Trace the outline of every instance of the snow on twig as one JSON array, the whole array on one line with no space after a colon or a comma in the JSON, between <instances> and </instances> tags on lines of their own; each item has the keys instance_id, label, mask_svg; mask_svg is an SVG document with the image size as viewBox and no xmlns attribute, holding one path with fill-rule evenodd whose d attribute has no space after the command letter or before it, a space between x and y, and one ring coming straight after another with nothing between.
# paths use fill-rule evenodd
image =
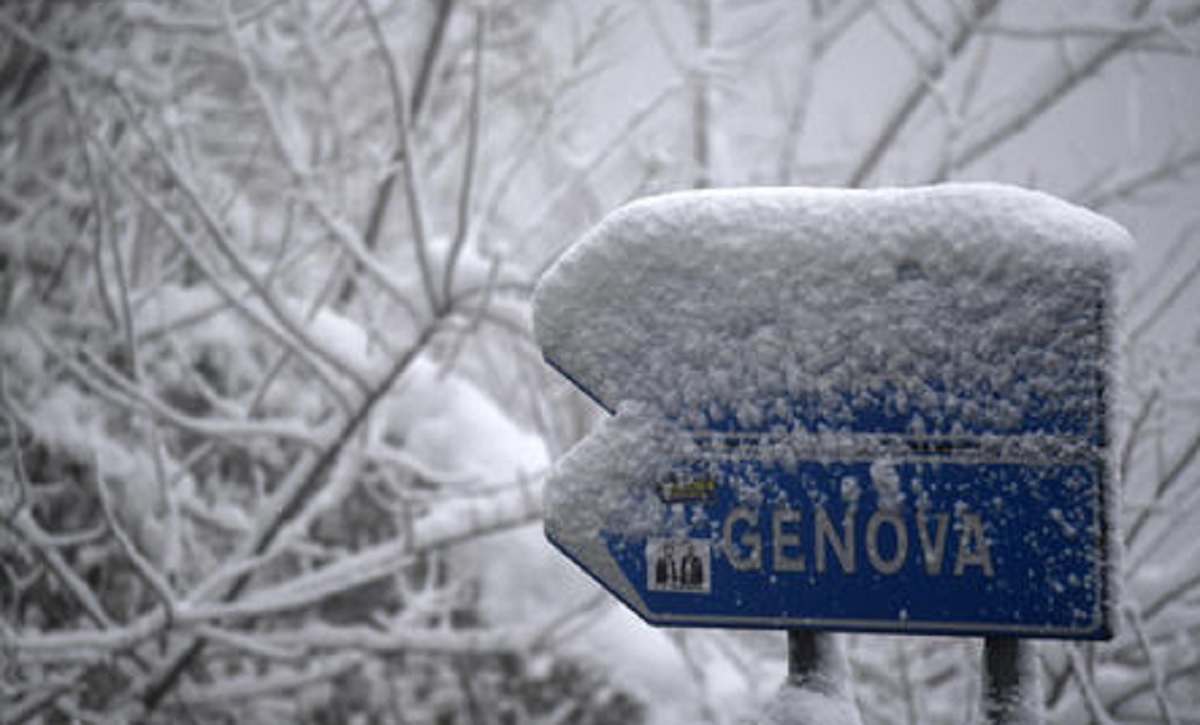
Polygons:
<instances>
[{"instance_id":1,"label":"snow on twig","mask_svg":"<svg viewBox=\"0 0 1200 725\"><path fill-rule=\"evenodd\" d=\"M113 326L119 329L121 324L117 316L105 272L103 253L106 246L115 253L118 245L111 237L108 214L101 201L100 186L83 129L83 123L75 100L69 88L64 86L62 91L66 107L74 124L81 151L80 156L83 163L94 217L92 226L93 232L92 255L96 278L97 292L106 317ZM125 309L125 322L127 336L131 331L129 324L129 310Z\"/></svg>"},{"instance_id":2,"label":"snow on twig","mask_svg":"<svg viewBox=\"0 0 1200 725\"><path fill-rule=\"evenodd\" d=\"M504 164L493 176L493 180L479 207L483 211L476 226L480 249L489 249L488 238L496 227L502 202L520 187L515 182L518 176L537 156L533 151L539 141L545 139L572 93L586 86L586 81L599 72L588 65L601 43L601 39L623 20L619 17L614 19L609 5L591 25L584 37L573 45L569 70L563 77L555 79L555 86L541 97L536 112L531 114L533 121L526 124L526 129L499 162ZM654 3L640 6L648 13L654 13Z\"/></svg>"},{"instance_id":3,"label":"snow on twig","mask_svg":"<svg viewBox=\"0 0 1200 725\"><path fill-rule=\"evenodd\" d=\"M441 299L448 300L452 298L454 278L460 255L473 230L471 224L479 150L483 111L484 81L484 42L487 25L487 14L482 6L475 10L475 30L473 44L473 58L468 116L467 143L465 150L458 197L456 228L443 271Z\"/></svg>"},{"instance_id":4,"label":"snow on twig","mask_svg":"<svg viewBox=\"0 0 1200 725\"><path fill-rule=\"evenodd\" d=\"M1101 725L1116 725L1116 724L1097 690L1093 677L1084 661L1078 646L1072 645L1067 647L1070 668L1078 684L1085 704L1093 719Z\"/></svg>"},{"instance_id":5,"label":"snow on twig","mask_svg":"<svg viewBox=\"0 0 1200 725\"><path fill-rule=\"evenodd\" d=\"M925 99L933 90L937 81L943 77L951 64L958 58L978 29L982 21L996 9L998 0L984 0L973 4L970 16L957 26L943 54L928 63L911 83L892 111L885 116L886 120L847 177L846 185L853 187L862 185L873 172Z\"/></svg>"},{"instance_id":6,"label":"snow on twig","mask_svg":"<svg viewBox=\"0 0 1200 725\"><path fill-rule=\"evenodd\" d=\"M385 268L371 251L365 240L348 221L334 214L317 198L310 194L305 194L305 204L316 213L317 217L332 235L334 240L345 250L371 279L378 284L388 297L408 313L415 323L419 322L419 314L416 304L410 300L404 290L394 279L394 274Z\"/></svg>"},{"instance_id":7,"label":"snow on twig","mask_svg":"<svg viewBox=\"0 0 1200 725\"><path fill-rule=\"evenodd\" d=\"M1154 501L1162 501L1175 485L1196 461L1200 459L1200 430L1198 430L1158 478L1152 495ZM1143 511L1128 530L1125 539L1127 549L1131 551L1148 520L1148 511ZM1186 490L1180 495L1187 496L1195 493L1197 489L1193 487Z\"/></svg>"},{"instance_id":8,"label":"snow on twig","mask_svg":"<svg viewBox=\"0 0 1200 725\"><path fill-rule=\"evenodd\" d=\"M346 650L369 652L422 652L448 654L476 654L492 652L523 651L527 646L527 633L523 628L501 629L449 629L420 627L380 629L361 625L338 626L310 623L287 631L258 633L254 638L259 645L298 648L311 652Z\"/></svg>"},{"instance_id":9,"label":"snow on twig","mask_svg":"<svg viewBox=\"0 0 1200 725\"><path fill-rule=\"evenodd\" d=\"M1181 153L1176 151L1158 162L1142 169L1138 169L1103 184L1092 184L1084 191L1078 192L1072 197L1079 199L1081 204L1093 209L1102 209L1129 198L1148 187L1176 178L1193 167L1200 166L1200 144L1196 144L1189 150Z\"/></svg>"},{"instance_id":10,"label":"snow on twig","mask_svg":"<svg viewBox=\"0 0 1200 725\"><path fill-rule=\"evenodd\" d=\"M7 524L33 547L36 554L54 574L77 601L91 620L104 629L112 629L115 624L102 605L89 585L78 576L55 545L53 540L34 519L30 509L26 506L10 518Z\"/></svg>"},{"instance_id":11,"label":"snow on twig","mask_svg":"<svg viewBox=\"0 0 1200 725\"><path fill-rule=\"evenodd\" d=\"M540 498L535 491L507 491L446 502L415 522L413 536L371 546L277 587L257 591L242 604L210 605L194 602L178 606L173 626L184 632L200 624L240 616L252 616L281 612L314 603L324 597L392 574L417 552L443 548L470 538L530 523L540 515ZM377 630L315 627L295 638L291 629L275 638L265 637L259 641L279 645L298 643L320 648L334 648L360 642L364 648L407 648L443 651L470 651L486 642L514 641L511 634L476 633L459 637L456 631L399 630L371 645L367 640L380 636ZM51 632L40 634L19 633L11 644L22 656L43 659L73 653L98 657L110 652L124 649L157 635L168 624L160 608L129 623L106 631ZM237 575L224 575L226 582Z\"/></svg>"},{"instance_id":12,"label":"snow on twig","mask_svg":"<svg viewBox=\"0 0 1200 725\"><path fill-rule=\"evenodd\" d=\"M625 145L631 135L651 118L674 96L686 89L687 84L681 80L666 86L630 115L622 126L591 156L579 164L575 173L564 179L546 198L540 207L529 216L530 221L517 236L520 240L535 237L535 230L544 227L547 220L560 204L567 199L610 158ZM551 254L535 273L534 278L539 278L557 259L558 254Z\"/></svg>"},{"instance_id":13,"label":"snow on twig","mask_svg":"<svg viewBox=\"0 0 1200 725\"><path fill-rule=\"evenodd\" d=\"M209 205L205 202L192 182L141 121L126 93L116 86L114 90L126 109L134 127L197 213L208 236L239 277L247 283L268 310L273 320L306 349L353 382L363 392L371 387L362 374L331 351L311 339L299 321L294 318L251 268L239 252ZM169 219L169 215L163 210L155 210L160 219Z\"/></svg>"},{"instance_id":14,"label":"snow on twig","mask_svg":"<svg viewBox=\"0 0 1200 725\"><path fill-rule=\"evenodd\" d=\"M1161 31L1162 26L1157 24L1151 29L1141 29L1093 43L1086 51L1082 60L1067 68L1059 62L1051 69L1045 69L1030 75L1032 82L1023 89L1020 96L1003 105L1004 112L994 112L981 119L977 127L969 131L952 157L951 171L965 168L1006 141L1012 138L1068 95L1083 82L1096 76L1101 69L1137 42ZM1200 4L1170 14L1172 24L1179 26L1189 25L1200 18Z\"/></svg>"},{"instance_id":15,"label":"snow on twig","mask_svg":"<svg viewBox=\"0 0 1200 725\"><path fill-rule=\"evenodd\" d=\"M227 27L229 23L224 19L209 19L199 16L174 15L149 2L127 3L125 11L132 21L171 33L216 33ZM260 19L276 7L283 4L283 0L264 0L256 6L232 16L232 21L235 27L247 25Z\"/></svg>"},{"instance_id":16,"label":"snow on twig","mask_svg":"<svg viewBox=\"0 0 1200 725\"><path fill-rule=\"evenodd\" d=\"M1015 39L1033 41L1058 40L1064 38L1094 38L1111 39L1115 37L1134 36L1141 36L1167 30L1176 25L1170 17L1165 15L1158 18L1112 23L1100 21L1069 23L1041 26L1024 26L998 22L989 22L982 25L980 33Z\"/></svg>"},{"instance_id":17,"label":"snow on twig","mask_svg":"<svg viewBox=\"0 0 1200 725\"><path fill-rule=\"evenodd\" d=\"M393 106L393 120L397 135L397 143L403 154L402 168L405 178L404 190L408 204L408 216L423 289L432 314L436 316L443 312L443 305L436 288L428 250L430 237L426 224L426 214L420 186L422 180L416 166L416 154L411 132L412 119L405 90L405 85L398 61L388 44L378 19L370 5L370 0L359 0L358 4L366 20L371 36L384 64Z\"/></svg>"},{"instance_id":18,"label":"snow on twig","mask_svg":"<svg viewBox=\"0 0 1200 725\"><path fill-rule=\"evenodd\" d=\"M277 152L294 179L298 181L306 179L309 175L309 170L301 166L301 161L295 157L289 145L283 122L279 117L277 105L272 102L255 65L249 57L239 31L238 25L229 0L224 0L221 8L225 31L233 46L236 60L244 75L261 112L266 120L268 129Z\"/></svg>"},{"instance_id":19,"label":"snow on twig","mask_svg":"<svg viewBox=\"0 0 1200 725\"><path fill-rule=\"evenodd\" d=\"M7 381L4 371L0 369L0 402L6 413L5 417L9 436L9 444L13 461L13 476L16 486L10 501L10 495L7 489L0 495L0 503L4 506L1 512L5 521L21 512L31 500L30 485L25 466L23 453L20 448L16 404L8 392Z\"/></svg>"},{"instance_id":20,"label":"snow on twig","mask_svg":"<svg viewBox=\"0 0 1200 725\"><path fill-rule=\"evenodd\" d=\"M1126 618L1130 625L1144 654L1149 669L1155 697L1163 723L1170 725L1175 725L1178 721L1166 692L1166 686L1163 668L1158 656L1146 632L1140 609L1135 600L1126 600L1124 607Z\"/></svg>"},{"instance_id":21,"label":"snow on twig","mask_svg":"<svg viewBox=\"0 0 1200 725\"><path fill-rule=\"evenodd\" d=\"M335 379L336 372L349 376L361 385L365 385L361 377L345 367L342 363L300 331L292 320L291 329L277 316L272 319L255 309L229 286L170 214L157 203L137 180L135 175L120 161L106 143L89 132L89 138L105 157L109 166L145 207L168 232L168 236L175 244L201 271L207 282L229 305L280 346L291 350L297 359L306 365L324 384L334 398L340 402L342 408L348 410L351 406ZM258 297L266 304L266 298Z\"/></svg>"},{"instance_id":22,"label":"snow on twig","mask_svg":"<svg viewBox=\"0 0 1200 725\"><path fill-rule=\"evenodd\" d=\"M320 433L314 434L309 426L292 419L249 419L198 417L183 413L157 398L143 386L136 385L88 350L84 349L79 352L89 365L85 366L49 339L46 334L31 323L23 322L22 326L32 340L54 357L83 385L111 404L139 412L146 412L182 430L243 445L249 440L262 437L293 441L309 447L317 447L321 438Z\"/></svg>"},{"instance_id":23,"label":"snow on twig","mask_svg":"<svg viewBox=\"0 0 1200 725\"><path fill-rule=\"evenodd\" d=\"M164 626L169 628L175 612L175 594L171 586L143 555L121 525L113 511L111 497L106 485L100 457L93 454L93 476L103 516L110 532L124 555L138 575L149 587L161 605L166 619Z\"/></svg>"},{"instance_id":24,"label":"snow on twig","mask_svg":"<svg viewBox=\"0 0 1200 725\"><path fill-rule=\"evenodd\" d=\"M288 642L278 643L264 642L255 632L238 630L218 625L200 624L194 630L200 636L224 647L267 660L284 661L294 661L305 657L307 653L303 648L294 646Z\"/></svg>"},{"instance_id":25,"label":"snow on twig","mask_svg":"<svg viewBox=\"0 0 1200 725\"><path fill-rule=\"evenodd\" d=\"M319 456L307 452L293 469L287 482L275 492L268 514L261 519L253 535L243 542L234 561L251 556L258 556L274 547L293 519L304 511L312 498L318 494L325 477L341 449L359 430L378 402L396 383L440 331L439 318L435 318L434 324L429 325L409 349L393 363L391 368L368 393L343 423L339 432ZM148 711L153 711L165 696L173 689L185 670L205 649L207 640L197 637L137 686L138 698ZM220 596L227 602L237 599L251 580L247 574L233 580Z\"/></svg>"}]
</instances>

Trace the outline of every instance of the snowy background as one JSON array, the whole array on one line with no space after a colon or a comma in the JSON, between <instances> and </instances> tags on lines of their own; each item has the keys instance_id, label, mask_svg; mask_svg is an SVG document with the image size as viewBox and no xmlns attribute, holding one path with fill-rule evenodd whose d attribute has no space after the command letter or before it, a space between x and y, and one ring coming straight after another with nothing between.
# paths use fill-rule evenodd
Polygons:
<instances>
[{"instance_id":1,"label":"snowy background","mask_svg":"<svg viewBox=\"0 0 1200 725\"><path fill-rule=\"evenodd\" d=\"M86 2L19 0L0 4L0 716L9 721L584 723L748 722L779 687L786 661L783 634L653 629L643 625L545 544L539 518L546 469L603 416L543 363L529 324L532 288L543 271L608 210L644 194L707 186L782 185L878 187L956 180L1006 181L1046 191L1118 220L1139 243L1122 285L1120 400L1116 415L1125 583L1118 638L1103 644L1041 644L1044 702L1053 722L1200 722L1200 171L1200 2L1177 0L1072 3L1069 10L1028 1L510 0L189 0ZM855 695L866 723L967 722L979 696L979 642L964 639L864 636L847 639Z\"/></svg>"}]
</instances>

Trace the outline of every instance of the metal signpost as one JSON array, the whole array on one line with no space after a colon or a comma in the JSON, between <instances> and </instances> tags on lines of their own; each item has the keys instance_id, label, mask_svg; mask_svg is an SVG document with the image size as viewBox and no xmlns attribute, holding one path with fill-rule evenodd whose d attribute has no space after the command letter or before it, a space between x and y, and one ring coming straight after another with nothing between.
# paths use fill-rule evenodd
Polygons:
<instances>
[{"instance_id":1,"label":"metal signpost","mask_svg":"<svg viewBox=\"0 0 1200 725\"><path fill-rule=\"evenodd\" d=\"M546 526L550 541L650 624L982 636L987 638L986 670L995 682L1011 684L1021 653L1016 638L1104 639L1111 636L1109 390L1112 259L1124 233L1060 202L1011 188L948 187L881 194L776 190L749 194L700 192L641 203L604 222L543 278L534 320L546 360L612 413L631 403L657 424L666 458L633 473L617 470L641 451L619 436L594 445L613 457L612 489L594 503L593 525L582 526L573 516L586 490L575 470L597 467L587 441L560 463L549 489ZM804 288L776 295L743 291L757 271L696 268L724 253L706 242L709 234L730 238L728 259L758 255L772 267L763 277ZM694 326L701 314L710 314L716 338L729 329L734 340L688 343L708 350L655 349L653 340L679 345L671 325ZM1009 242L1009 236L1034 234L1090 237L1061 246ZM697 365L697 354L737 367L741 386ZM960 227L990 237L977 249L961 247ZM925 221L912 216L924 203L941 210ZM622 330L611 348L595 344L610 329ZM856 240L859 257L836 243L838 235ZM884 236L877 254L863 236ZM766 356L763 345L789 348ZM695 388L721 399L696 398ZM797 635L794 648L814 640ZM750 398L758 410L738 406Z\"/></svg>"}]
</instances>

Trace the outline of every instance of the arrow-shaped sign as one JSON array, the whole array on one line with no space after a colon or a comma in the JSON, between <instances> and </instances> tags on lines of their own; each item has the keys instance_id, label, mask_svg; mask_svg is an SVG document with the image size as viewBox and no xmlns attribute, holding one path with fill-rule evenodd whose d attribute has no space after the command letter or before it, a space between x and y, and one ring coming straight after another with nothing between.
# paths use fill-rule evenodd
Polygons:
<instances>
[{"instance_id":1,"label":"arrow-shaped sign","mask_svg":"<svg viewBox=\"0 0 1200 725\"><path fill-rule=\"evenodd\" d=\"M1109 460L1110 316L1114 269L1131 244L1123 229L1101 217L1039 193L995 185L950 185L906 190L857 191L782 189L689 192L639 201L614 212L567 252L540 282L535 301L535 332L547 361L614 415L558 462L547 488L546 527L550 540L640 615L655 624L837 629L1097 638L1109 636L1112 466Z\"/></svg>"}]
</instances>

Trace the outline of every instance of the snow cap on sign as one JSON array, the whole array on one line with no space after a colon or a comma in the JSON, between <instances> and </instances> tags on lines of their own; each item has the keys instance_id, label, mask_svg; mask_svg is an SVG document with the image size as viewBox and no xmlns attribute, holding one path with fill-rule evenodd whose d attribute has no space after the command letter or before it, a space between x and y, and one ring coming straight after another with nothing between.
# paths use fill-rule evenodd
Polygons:
<instances>
[{"instance_id":1,"label":"snow cap on sign","mask_svg":"<svg viewBox=\"0 0 1200 725\"><path fill-rule=\"evenodd\" d=\"M534 330L545 357L611 411L624 400L647 404L686 426L761 429L782 425L827 429L860 424L855 418L868 409L891 432L951 433L952 424L976 433L1026 432L1032 409L1040 420L1062 420L1071 434L1086 436L1098 428L1094 389L1104 371L1087 367L1096 361L1106 311L1094 309L1112 283L1113 270L1132 246L1128 233L1108 219L1041 193L995 184L951 184L942 186L867 191L789 188L684 192L640 200L613 212L562 257L542 279L535 295ZM1066 376L1075 388L1062 393Z\"/></svg>"}]
</instances>

